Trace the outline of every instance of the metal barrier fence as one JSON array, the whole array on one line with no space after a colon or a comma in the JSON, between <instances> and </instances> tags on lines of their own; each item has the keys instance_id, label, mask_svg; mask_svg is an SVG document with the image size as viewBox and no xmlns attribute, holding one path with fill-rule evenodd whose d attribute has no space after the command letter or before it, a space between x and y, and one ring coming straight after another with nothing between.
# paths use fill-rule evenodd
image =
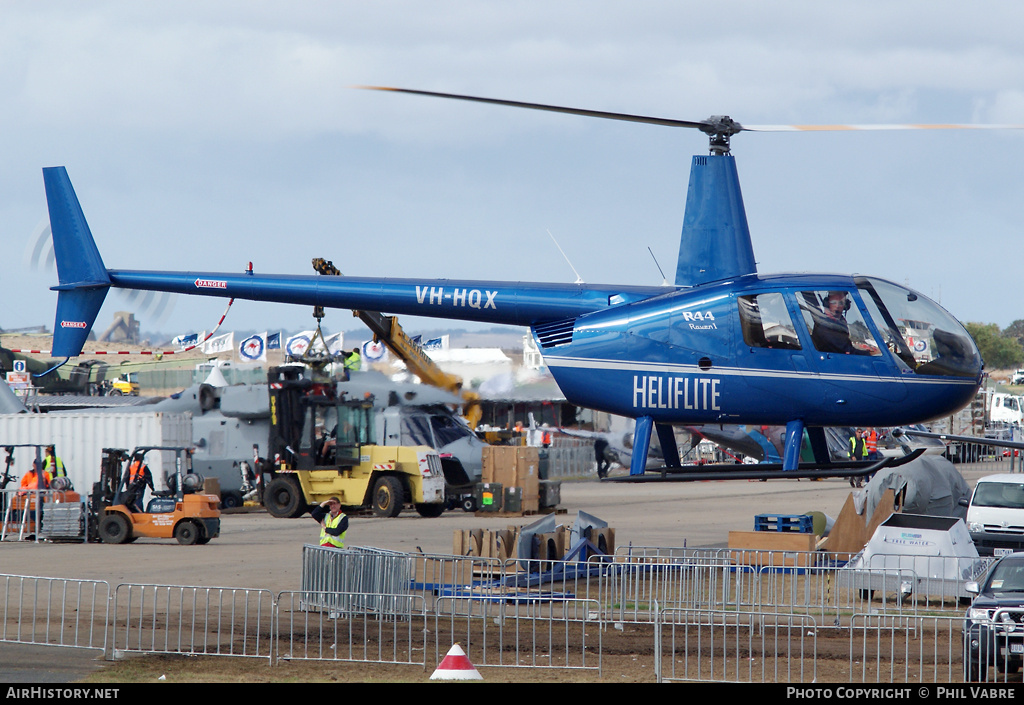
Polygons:
<instances>
[{"instance_id":1,"label":"metal barrier fence","mask_svg":"<svg viewBox=\"0 0 1024 705\"><path fill-rule=\"evenodd\" d=\"M899 583L899 589L913 594L918 602L923 602L926 607L951 601L956 602L961 598L969 599L970 595L964 589L965 582L977 579L994 562L994 558L974 558L970 557L879 554L873 554L862 564L874 579L870 580L858 579L862 588L874 590L894 590L896 578L884 576L900 573L911 573L914 581L907 585ZM856 577L865 570L859 566L851 570Z\"/></svg>"},{"instance_id":2,"label":"metal barrier fence","mask_svg":"<svg viewBox=\"0 0 1024 705\"><path fill-rule=\"evenodd\" d=\"M613 622L651 623L657 620L657 605L674 608L737 609L743 602L742 598L750 582L749 575L727 558L695 557L672 560L632 557L606 565L600 576L596 598L603 607L605 619Z\"/></svg>"},{"instance_id":3,"label":"metal barrier fence","mask_svg":"<svg viewBox=\"0 0 1024 705\"><path fill-rule=\"evenodd\" d=\"M872 611L904 613L929 612L962 612L967 595L963 584L982 575L994 559L916 556L875 555L862 567L855 568L823 552L801 552L737 549L702 549L629 546L617 549L615 561L626 565L655 566L665 578L646 590L665 590L663 583L684 582L682 577L674 577L673 570L686 571L698 564L706 566L721 565L738 574L728 581L720 579L721 586L713 597L705 596L689 585L689 599L705 602L692 605L713 608L729 607L774 610L782 609L804 614L814 614L825 623L846 623L853 613ZM670 599L662 604L674 606Z\"/></svg>"},{"instance_id":4,"label":"metal barrier fence","mask_svg":"<svg viewBox=\"0 0 1024 705\"><path fill-rule=\"evenodd\" d=\"M656 610L655 639L655 674L658 682L683 681L754 682L813 682L817 680L817 624L811 616L781 613L665 608Z\"/></svg>"},{"instance_id":5,"label":"metal barrier fence","mask_svg":"<svg viewBox=\"0 0 1024 705\"><path fill-rule=\"evenodd\" d=\"M512 598L475 595L460 597L452 596L439 599L433 621L436 653L444 654L445 644L460 643L474 665L528 668L552 668L572 670L601 670L602 644L604 628L599 616L598 604L594 601L554 595L543 597L528 595Z\"/></svg>"},{"instance_id":6,"label":"metal barrier fence","mask_svg":"<svg viewBox=\"0 0 1024 705\"><path fill-rule=\"evenodd\" d=\"M858 614L853 616L849 632L849 682L918 683L953 682L963 677L962 636L963 617L943 616Z\"/></svg>"},{"instance_id":7,"label":"metal barrier fence","mask_svg":"<svg viewBox=\"0 0 1024 705\"><path fill-rule=\"evenodd\" d=\"M303 549L302 589L278 594L241 588L122 584L112 593L107 583L2 575L0 641L99 648L111 659L127 652L238 656L262 659L349 661L423 665L438 663L452 643L459 642L477 666L603 670L632 651L653 657L660 680L923 682L952 682L964 676L964 608L959 597L938 597L901 588L925 584L917 573L887 562L884 569L850 569L812 553L628 547L613 556L590 556L586 561L499 560L492 558L412 554L357 547L341 550L307 546ZM979 680L997 665L996 678L1005 679L1011 663L996 637L976 639L993 657L973 660ZM882 588L864 588L876 580Z\"/></svg>"},{"instance_id":8,"label":"metal barrier fence","mask_svg":"<svg viewBox=\"0 0 1024 705\"><path fill-rule=\"evenodd\" d=\"M307 544L303 546L301 589L306 595L307 606L346 612L363 611L386 615L408 615L408 605L400 598L410 595L415 558L409 554L372 548L351 547L340 550Z\"/></svg>"},{"instance_id":9,"label":"metal barrier fence","mask_svg":"<svg viewBox=\"0 0 1024 705\"><path fill-rule=\"evenodd\" d=\"M963 673L966 681L988 681L1007 682L1009 674L1020 671L1024 657L1024 607L1004 607L992 610L982 610L970 615L971 623L967 629L966 619L959 623L965 627L963 633ZM994 669L994 676L989 669Z\"/></svg>"},{"instance_id":10,"label":"metal barrier fence","mask_svg":"<svg viewBox=\"0 0 1024 705\"><path fill-rule=\"evenodd\" d=\"M58 490L22 490L18 488L7 488L0 491L0 541L11 540L43 539L83 541L87 531L88 514L84 503L76 493ZM42 511L35 511L41 505Z\"/></svg>"},{"instance_id":11,"label":"metal barrier fence","mask_svg":"<svg viewBox=\"0 0 1024 705\"><path fill-rule=\"evenodd\" d=\"M141 369L137 371L137 378L143 395L149 394L152 390L181 389L204 382L209 375L210 369L197 370L193 368L188 369L163 367L155 369ZM267 380L266 370L262 366L251 368L221 367L221 371L229 385L242 384L265 384Z\"/></svg>"},{"instance_id":12,"label":"metal barrier fence","mask_svg":"<svg viewBox=\"0 0 1024 705\"><path fill-rule=\"evenodd\" d=\"M383 613L378 609L360 609L355 606L366 603L361 593L315 593L301 591L278 594L275 627L277 660L306 660L349 661L427 665L426 638L428 615L424 597L406 594L375 594L377 604L386 604L391 611Z\"/></svg>"},{"instance_id":13,"label":"metal barrier fence","mask_svg":"<svg viewBox=\"0 0 1024 705\"><path fill-rule=\"evenodd\" d=\"M459 642L476 665L599 670L603 619L600 603L588 595L600 593L595 580L609 563L487 559L476 557L413 555L356 547L340 550L308 545L303 552L302 590L289 599L298 601L278 608L294 616L285 624L279 616L279 652L290 658L330 658L353 660L349 635L356 635L367 659L401 663L425 663L424 658L441 658L453 642ZM428 652L415 659L411 654L412 637L418 628L434 634L433 643L420 646ZM346 657L326 655L321 645L327 642ZM291 635L309 628L314 633L296 643Z\"/></svg>"},{"instance_id":14,"label":"metal barrier fence","mask_svg":"<svg viewBox=\"0 0 1024 705\"><path fill-rule=\"evenodd\" d=\"M596 463L593 443L578 442L574 443L568 443L568 439L560 439L559 444L545 449L547 456L547 462L546 479L553 479L590 476L596 475Z\"/></svg>"},{"instance_id":15,"label":"metal barrier fence","mask_svg":"<svg viewBox=\"0 0 1024 705\"><path fill-rule=\"evenodd\" d=\"M110 589L106 582L97 581L10 575L0 575L0 641L16 643L98 649L106 652Z\"/></svg>"},{"instance_id":16,"label":"metal barrier fence","mask_svg":"<svg viewBox=\"0 0 1024 705\"><path fill-rule=\"evenodd\" d=\"M266 590L245 588L119 584L114 592L111 627L111 649L115 658L127 652L233 656L261 658L273 663L272 639L274 601L271 593Z\"/></svg>"}]
</instances>

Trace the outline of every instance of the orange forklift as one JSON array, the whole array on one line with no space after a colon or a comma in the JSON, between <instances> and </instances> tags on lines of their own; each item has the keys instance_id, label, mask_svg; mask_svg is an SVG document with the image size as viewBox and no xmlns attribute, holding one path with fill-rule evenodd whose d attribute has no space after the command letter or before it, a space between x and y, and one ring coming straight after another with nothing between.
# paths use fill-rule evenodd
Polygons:
<instances>
[{"instance_id":1,"label":"orange forklift","mask_svg":"<svg viewBox=\"0 0 1024 705\"><path fill-rule=\"evenodd\" d=\"M129 543L140 537L173 538L183 545L205 544L220 534L219 497L202 493L203 477L192 472L192 449L187 447L158 446L136 448L131 454L122 449L103 448L101 480L94 485L91 499L92 533L90 540L113 544ZM145 456L153 450L175 454L175 473L167 479L168 490L152 491L152 478L142 474L134 475L128 471L133 462L146 469ZM141 504L145 486L150 486L152 495L143 512Z\"/></svg>"}]
</instances>

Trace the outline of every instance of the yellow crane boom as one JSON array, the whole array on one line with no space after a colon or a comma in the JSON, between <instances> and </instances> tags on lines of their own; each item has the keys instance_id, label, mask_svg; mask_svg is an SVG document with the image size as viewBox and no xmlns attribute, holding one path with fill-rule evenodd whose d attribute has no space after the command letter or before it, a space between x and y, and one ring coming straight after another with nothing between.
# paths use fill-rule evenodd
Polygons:
<instances>
[{"instance_id":1,"label":"yellow crane boom","mask_svg":"<svg viewBox=\"0 0 1024 705\"><path fill-rule=\"evenodd\" d=\"M403 330L395 317L372 311L353 310L353 315L363 321L374 335L375 340L382 343L405 363L408 370L420 378L423 382L458 395L463 399L463 415L470 427L475 429L482 416L478 393L462 389L463 381L461 377L444 372ZM330 261L321 258L314 258L312 262L314 270L320 274L337 276L342 274Z\"/></svg>"}]
</instances>

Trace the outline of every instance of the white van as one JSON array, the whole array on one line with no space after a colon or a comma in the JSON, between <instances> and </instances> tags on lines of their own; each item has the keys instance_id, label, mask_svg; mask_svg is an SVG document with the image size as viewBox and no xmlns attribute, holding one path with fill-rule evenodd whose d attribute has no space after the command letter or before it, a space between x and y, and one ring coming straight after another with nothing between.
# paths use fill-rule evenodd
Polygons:
<instances>
[{"instance_id":1,"label":"white van","mask_svg":"<svg viewBox=\"0 0 1024 705\"><path fill-rule=\"evenodd\" d=\"M1019 397L1005 393L994 393L991 400L990 417L990 422L994 424L999 424L1020 425L1024 424L1024 411L1022 409Z\"/></svg>"},{"instance_id":2,"label":"white van","mask_svg":"<svg viewBox=\"0 0 1024 705\"><path fill-rule=\"evenodd\" d=\"M976 485L968 506L966 523L972 539L980 555L1003 555L1011 552L1024 550L1024 474L991 474L981 478Z\"/></svg>"}]
</instances>

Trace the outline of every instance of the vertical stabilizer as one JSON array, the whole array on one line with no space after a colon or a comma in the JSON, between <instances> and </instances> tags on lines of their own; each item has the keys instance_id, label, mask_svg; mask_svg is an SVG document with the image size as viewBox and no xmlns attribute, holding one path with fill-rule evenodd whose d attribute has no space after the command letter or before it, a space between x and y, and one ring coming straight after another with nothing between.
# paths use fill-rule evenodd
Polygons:
<instances>
[{"instance_id":1,"label":"vertical stabilizer","mask_svg":"<svg viewBox=\"0 0 1024 705\"><path fill-rule=\"evenodd\" d=\"M51 167L43 170L59 285L53 288L58 294L52 353L56 357L73 357L80 353L102 304L111 282L65 168Z\"/></svg>"},{"instance_id":2,"label":"vertical stabilizer","mask_svg":"<svg viewBox=\"0 0 1024 705\"><path fill-rule=\"evenodd\" d=\"M730 155L693 156L675 282L677 286L693 286L732 278L757 272L734 158Z\"/></svg>"}]
</instances>

